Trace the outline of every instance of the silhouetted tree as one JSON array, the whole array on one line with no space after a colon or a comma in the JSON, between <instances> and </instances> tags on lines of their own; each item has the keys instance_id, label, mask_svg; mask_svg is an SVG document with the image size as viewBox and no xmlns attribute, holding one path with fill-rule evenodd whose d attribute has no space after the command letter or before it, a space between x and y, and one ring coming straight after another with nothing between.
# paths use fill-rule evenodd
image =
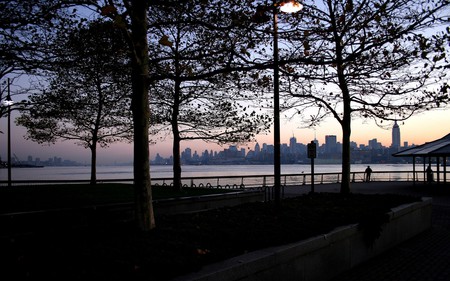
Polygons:
<instances>
[{"instance_id":1,"label":"silhouetted tree","mask_svg":"<svg viewBox=\"0 0 450 281\"><path fill-rule=\"evenodd\" d=\"M256 102L258 107L262 107L261 100L256 94L245 89L242 85L241 73L234 71L245 64L245 46L250 42L241 26L246 19L234 0L224 4L220 1L181 1L177 5L160 7L151 11L149 28L151 36L150 45L155 52L151 53L151 77L154 81L151 87L153 131L158 133L167 128L173 137L173 160L174 186L181 189L181 174L180 145L181 141L198 139L220 143L237 143L249 140L270 124L270 118L262 114L257 114L254 108Z\"/></svg>"},{"instance_id":2,"label":"silhouetted tree","mask_svg":"<svg viewBox=\"0 0 450 281\"><path fill-rule=\"evenodd\" d=\"M73 3L69 1L51 0L31 0L27 1L9 0L0 2L0 78L9 73L14 72L31 72L49 65L49 60L52 56L52 50L48 48L47 42L52 39L58 29L73 25L78 20L76 10Z\"/></svg>"},{"instance_id":3,"label":"silhouetted tree","mask_svg":"<svg viewBox=\"0 0 450 281\"><path fill-rule=\"evenodd\" d=\"M131 71L132 93L131 106L133 117L133 123L134 133L133 140L134 144L133 157L133 169L135 193L135 214L138 229L145 232L155 228L155 223L152 200L150 171L149 150L149 121L150 117L149 106L149 51L154 52L148 48L148 24L147 19L150 5L161 5L164 1L119 0L118 0L112 0L105 3L101 1L92 4L101 15L112 20L118 29L122 31L127 41L131 62Z\"/></svg>"},{"instance_id":4,"label":"silhouetted tree","mask_svg":"<svg viewBox=\"0 0 450 281\"><path fill-rule=\"evenodd\" d=\"M106 147L113 142L131 138L132 132L130 105L131 86L128 55L124 50L124 41L120 39L122 34L112 27L110 23L94 22L85 27L61 34L54 43L54 53L59 55L55 60L52 78L49 86L43 93L35 94L29 97L30 105L24 113L17 119L17 123L27 128L27 138L40 143L54 143L58 140L71 140L91 150L91 185L96 183L97 146Z\"/></svg>"},{"instance_id":5,"label":"silhouetted tree","mask_svg":"<svg viewBox=\"0 0 450 281\"><path fill-rule=\"evenodd\" d=\"M410 1L360 0L326 0L308 5L285 26L293 32L280 35L281 46L281 68L285 78L282 82L285 91L290 93L289 107L294 109L312 125L316 124L326 117L333 116L341 126L343 135L342 176L341 193L350 193L350 153L351 119L355 116L385 120L403 120L420 111L442 106L448 102L448 55L449 49L448 28L449 1L433 0L429 1L417 0Z\"/></svg>"},{"instance_id":6,"label":"silhouetted tree","mask_svg":"<svg viewBox=\"0 0 450 281\"><path fill-rule=\"evenodd\" d=\"M14 79L24 74L34 74L38 69L49 68L52 61L52 51L48 46L48 41L52 39L56 34L56 30L61 27L71 26L75 19L75 14L70 4L57 0L45 0L41 1L35 0L25 1L9 0L0 2L0 79L5 85L2 85L2 93L6 89L6 78L11 78L11 95L16 95L21 94L14 85ZM23 104L16 99L14 107L21 107ZM5 115L4 107L0 107L0 118ZM0 103L5 99L6 95L0 94Z\"/></svg>"},{"instance_id":7,"label":"silhouetted tree","mask_svg":"<svg viewBox=\"0 0 450 281\"><path fill-rule=\"evenodd\" d=\"M91 0L36 0L24 1L8 0L2 2L0 8L3 14L1 25L6 26L9 30L2 30L7 45L2 46L2 64L7 65L11 62L21 61L29 70L46 69L53 61L48 48L35 48L35 42L44 47L44 43L52 37L57 30L64 30L84 21L92 19L95 15L110 19L118 29L122 31L126 39L128 52L131 63L131 83L132 87L131 106L133 118L134 136L134 163L135 209L137 228L143 231L148 231L155 227L151 194L148 139L149 109L148 93L149 79L147 28L147 17L150 4L155 5L170 4L169 1L122 0L101 1ZM24 47L34 52L8 52L8 46L18 46L19 51ZM32 20L27 19L36 19L38 23ZM14 16L19 17L16 21Z\"/></svg>"}]
</instances>

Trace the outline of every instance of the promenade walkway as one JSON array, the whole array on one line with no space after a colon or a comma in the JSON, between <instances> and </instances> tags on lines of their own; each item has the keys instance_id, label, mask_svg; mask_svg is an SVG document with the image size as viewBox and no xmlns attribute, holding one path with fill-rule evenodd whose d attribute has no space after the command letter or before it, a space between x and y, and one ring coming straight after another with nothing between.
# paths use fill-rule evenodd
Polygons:
<instances>
[{"instance_id":1,"label":"promenade walkway","mask_svg":"<svg viewBox=\"0 0 450 281\"><path fill-rule=\"evenodd\" d=\"M331 280L332 281L405 281L409 280L426 281L450 281L450 186L442 187L435 187L431 189L427 186L418 183L413 189L412 183L404 182L372 182L368 183L356 183L352 184L351 191L354 193L365 193L369 194L380 193L391 193L415 195L433 198L432 228L416 237L399 245L387 252L358 266L351 270ZM297 186L285 188L285 196L292 196L311 191L309 186ZM339 184L331 184L327 185L315 185L315 192L339 192Z\"/></svg>"}]
</instances>

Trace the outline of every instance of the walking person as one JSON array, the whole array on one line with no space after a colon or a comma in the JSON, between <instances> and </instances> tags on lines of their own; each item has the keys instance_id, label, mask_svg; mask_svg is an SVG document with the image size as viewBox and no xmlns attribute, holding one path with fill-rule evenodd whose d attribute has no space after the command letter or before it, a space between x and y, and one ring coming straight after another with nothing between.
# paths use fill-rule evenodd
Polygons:
<instances>
[{"instance_id":1,"label":"walking person","mask_svg":"<svg viewBox=\"0 0 450 281\"><path fill-rule=\"evenodd\" d=\"M366 182L370 182L371 178L372 168L371 170L370 166L368 166L365 171L365 180Z\"/></svg>"}]
</instances>

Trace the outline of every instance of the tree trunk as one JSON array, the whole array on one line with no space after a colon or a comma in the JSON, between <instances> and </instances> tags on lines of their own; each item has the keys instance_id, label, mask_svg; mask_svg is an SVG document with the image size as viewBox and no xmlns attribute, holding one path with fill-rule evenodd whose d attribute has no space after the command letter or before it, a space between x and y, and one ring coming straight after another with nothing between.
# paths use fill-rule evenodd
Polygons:
<instances>
[{"instance_id":1,"label":"tree trunk","mask_svg":"<svg viewBox=\"0 0 450 281\"><path fill-rule=\"evenodd\" d=\"M179 111L181 100L181 81L177 78L179 78L181 74L179 58L179 54L177 50L175 57L175 63L176 73L177 79L175 79L173 103L171 121L173 136L173 184L174 188L180 190L182 189L181 174L182 173L181 166L181 146L180 148L181 139L178 121L179 115ZM175 46L178 51L178 45ZM179 43L179 40L175 41Z\"/></svg>"},{"instance_id":2,"label":"tree trunk","mask_svg":"<svg viewBox=\"0 0 450 281\"><path fill-rule=\"evenodd\" d=\"M345 77L342 66L338 66L338 72L340 83L340 87L342 92L343 98L343 116L341 121L342 131L342 179L341 184L340 193L345 194L350 193L350 154L351 123L351 100Z\"/></svg>"},{"instance_id":3,"label":"tree trunk","mask_svg":"<svg viewBox=\"0 0 450 281\"><path fill-rule=\"evenodd\" d=\"M338 66L338 74L340 83L340 87L342 92L343 98L343 116L341 121L342 131L342 179L341 184L340 193L345 194L350 193L350 154L351 123L351 100L350 95L343 70L343 66Z\"/></svg>"},{"instance_id":4,"label":"tree trunk","mask_svg":"<svg viewBox=\"0 0 450 281\"><path fill-rule=\"evenodd\" d=\"M96 152L97 144L96 142L93 142L91 148L90 146L91 154L91 172L90 183L91 185L95 185L96 183L96 164L97 156Z\"/></svg>"},{"instance_id":5,"label":"tree trunk","mask_svg":"<svg viewBox=\"0 0 450 281\"><path fill-rule=\"evenodd\" d=\"M174 188L180 190L182 189L181 176L182 171L181 166L181 158L180 153L181 155L181 150L180 145L181 141L179 136L178 125L173 123L178 123L173 121L172 126L172 128L174 137L173 142L173 184Z\"/></svg>"},{"instance_id":6,"label":"tree trunk","mask_svg":"<svg viewBox=\"0 0 450 281\"><path fill-rule=\"evenodd\" d=\"M337 32L337 19L333 17L332 21L336 52L336 63L339 86L342 93L343 103L343 117L339 121L341 125L342 129L342 144L343 148L342 153L342 179L341 184L340 193L345 194L350 193L350 148L351 126L351 99L349 90L344 69L345 68L343 60L343 50L341 44L342 39ZM331 12L333 10L332 1L328 1L328 6Z\"/></svg>"},{"instance_id":7,"label":"tree trunk","mask_svg":"<svg viewBox=\"0 0 450 281\"><path fill-rule=\"evenodd\" d=\"M134 131L134 176L135 198L135 214L138 229L145 232L154 228L155 224L152 201L150 170L149 157L149 138L148 134L149 124L149 99L148 92L149 88L148 81L149 68L148 63L149 59L148 54L147 29L147 1L136 0L131 2L132 3L130 11L131 23L131 39L134 53L132 57L132 104Z\"/></svg>"},{"instance_id":8,"label":"tree trunk","mask_svg":"<svg viewBox=\"0 0 450 281\"><path fill-rule=\"evenodd\" d=\"M178 121L180 101L180 82L176 81L175 83L174 96L174 103L172 109L172 123L171 121L173 136L173 184L174 188L180 190L182 189L181 176L182 171L181 166L181 140L180 133L178 125Z\"/></svg>"},{"instance_id":9,"label":"tree trunk","mask_svg":"<svg viewBox=\"0 0 450 281\"><path fill-rule=\"evenodd\" d=\"M181 144L180 131L178 127L178 116L179 112L178 107L179 101L179 97L175 85L175 90L174 105L172 109L172 121L173 143L172 151L173 157L173 188L181 190L182 186L181 181L181 156L180 158L181 150Z\"/></svg>"},{"instance_id":10,"label":"tree trunk","mask_svg":"<svg viewBox=\"0 0 450 281\"><path fill-rule=\"evenodd\" d=\"M351 118L349 110L344 109L344 116L342 124L342 134L343 132L342 140L342 144L343 148L342 153L342 180L341 184L340 193L345 194L350 193L350 182L351 164L350 154L351 156L350 149L351 125ZM348 113L345 112L348 111Z\"/></svg>"},{"instance_id":11,"label":"tree trunk","mask_svg":"<svg viewBox=\"0 0 450 281\"><path fill-rule=\"evenodd\" d=\"M180 145L181 141L179 128L178 127L179 103L179 84L180 83L176 82L175 91L174 101L174 105L172 109L172 121L173 143L173 185L175 189L182 190L181 175L182 172L181 167L181 149Z\"/></svg>"}]
</instances>

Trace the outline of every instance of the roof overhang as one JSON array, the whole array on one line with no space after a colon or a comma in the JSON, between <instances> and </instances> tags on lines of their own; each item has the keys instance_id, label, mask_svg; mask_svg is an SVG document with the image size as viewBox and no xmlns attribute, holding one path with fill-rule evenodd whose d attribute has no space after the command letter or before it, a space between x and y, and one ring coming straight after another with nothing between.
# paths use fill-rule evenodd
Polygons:
<instances>
[{"instance_id":1,"label":"roof overhang","mask_svg":"<svg viewBox=\"0 0 450 281\"><path fill-rule=\"evenodd\" d=\"M450 133L444 137L440 139L430 142L411 148L393 154L394 157L445 157L450 156Z\"/></svg>"}]
</instances>

